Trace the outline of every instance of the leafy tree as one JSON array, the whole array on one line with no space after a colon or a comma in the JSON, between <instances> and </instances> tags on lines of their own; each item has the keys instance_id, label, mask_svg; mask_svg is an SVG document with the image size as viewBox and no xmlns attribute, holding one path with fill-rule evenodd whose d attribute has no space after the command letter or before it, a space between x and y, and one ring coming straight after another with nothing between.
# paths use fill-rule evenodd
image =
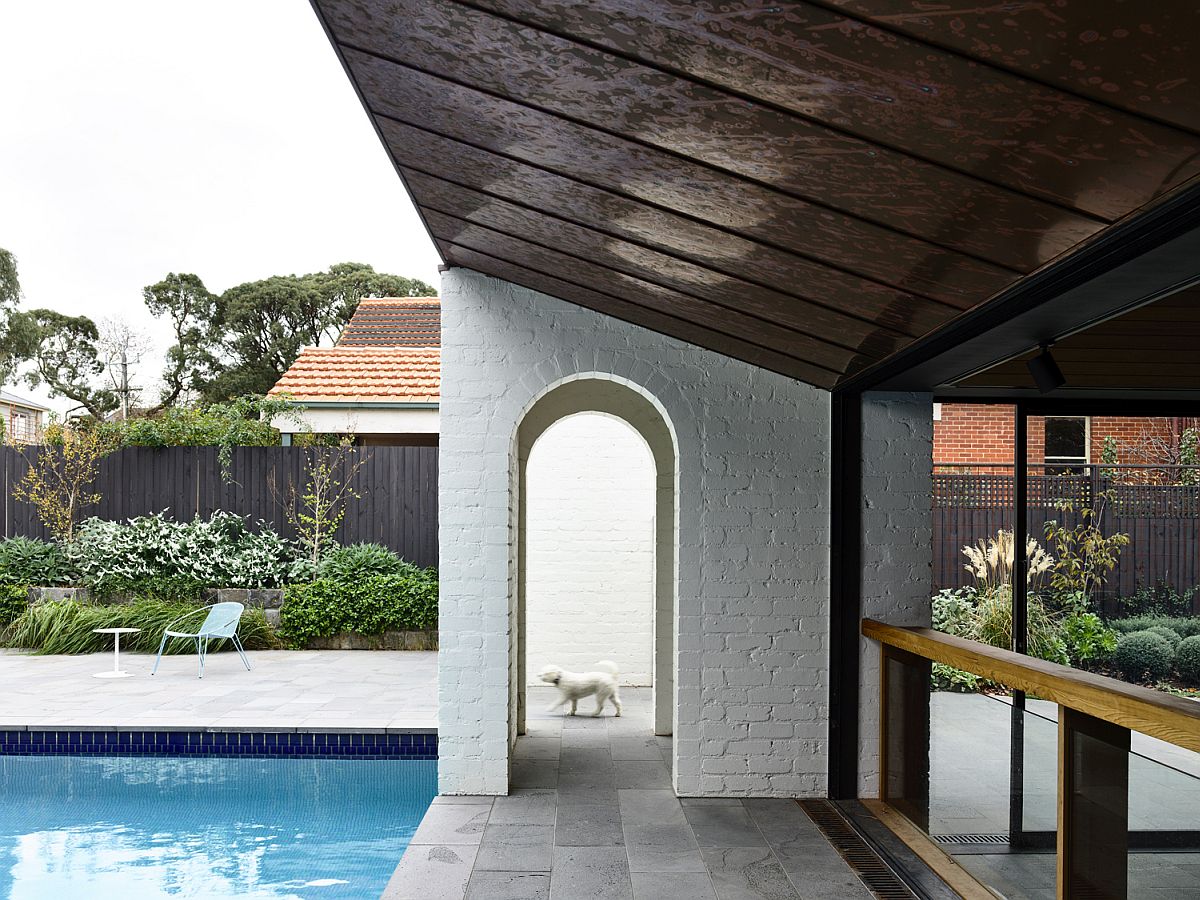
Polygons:
<instances>
[{"instance_id":1,"label":"leafy tree","mask_svg":"<svg viewBox=\"0 0 1200 900\"><path fill-rule=\"evenodd\" d=\"M143 288L143 300L154 317L168 316L172 326L176 342L167 350L167 361L163 376L163 390L158 403L149 412L155 413L173 405L189 390L196 389L208 378L215 364L212 335L216 316L216 298L197 275L185 273L170 273L161 282Z\"/></svg>"},{"instance_id":2,"label":"leafy tree","mask_svg":"<svg viewBox=\"0 0 1200 900\"><path fill-rule=\"evenodd\" d=\"M223 475L228 481L234 448L246 446L274 446L280 443L280 432L271 422L281 416L299 423L299 416L294 406L282 398L262 398L247 396L224 403L187 407L171 407L156 415L105 423L99 427L108 433L119 446L165 447L170 446L217 446Z\"/></svg>"},{"instance_id":3,"label":"leafy tree","mask_svg":"<svg viewBox=\"0 0 1200 900\"><path fill-rule=\"evenodd\" d=\"M33 325L26 316L17 311L21 293L16 260L11 252L0 247L0 384L9 382L17 365L32 355L36 345L36 334Z\"/></svg>"},{"instance_id":4,"label":"leafy tree","mask_svg":"<svg viewBox=\"0 0 1200 900\"><path fill-rule=\"evenodd\" d=\"M15 256L10 252L0 247L0 306L9 309L15 308L21 294Z\"/></svg>"},{"instance_id":5,"label":"leafy tree","mask_svg":"<svg viewBox=\"0 0 1200 900\"><path fill-rule=\"evenodd\" d=\"M95 323L86 316L73 317L48 309L36 309L26 313L17 313L33 330L37 347L31 359L33 368L24 375L30 386L45 385L52 396L63 396L83 406L91 416L100 419L120 405L115 391L95 384L94 380L105 371L99 346L100 335Z\"/></svg>"},{"instance_id":6,"label":"leafy tree","mask_svg":"<svg viewBox=\"0 0 1200 900\"><path fill-rule=\"evenodd\" d=\"M371 266L357 263L340 263L323 272L299 276L277 276L232 287L218 298L208 343L216 360L213 379L201 387L206 399L213 401L246 394L265 394L295 360L303 347L326 343L335 338L364 296L414 296L433 293L433 289L422 281L376 272Z\"/></svg>"},{"instance_id":7,"label":"leafy tree","mask_svg":"<svg viewBox=\"0 0 1200 900\"><path fill-rule=\"evenodd\" d=\"M98 476L100 460L117 447L112 437L99 429L69 428L55 426L48 430L46 447L22 450L29 468L13 490L14 498L34 505L42 522L55 537L64 542L71 542L86 509L100 502L101 495L93 489Z\"/></svg>"},{"instance_id":8,"label":"leafy tree","mask_svg":"<svg viewBox=\"0 0 1200 900\"><path fill-rule=\"evenodd\" d=\"M1043 526L1047 543L1053 547L1055 557L1050 575L1051 586L1066 598L1067 602L1078 612L1089 612L1093 594L1103 587L1111 570L1116 567L1121 551L1132 542L1129 534L1121 533L1105 536L1102 529L1106 506L1115 500L1115 491L1106 491L1098 493L1092 506L1083 506L1080 510L1080 520L1073 529L1056 520L1047 520ZM1067 513L1074 511L1076 505L1070 500L1059 500L1055 505L1060 512Z\"/></svg>"},{"instance_id":9,"label":"leafy tree","mask_svg":"<svg viewBox=\"0 0 1200 900\"><path fill-rule=\"evenodd\" d=\"M282 507L286 520L296 531L298 543L315 569L326 549L335 542L334 534L345 516L347 504L361 497L353 485L356 475L368 460L353 443L353 436L345 436L334 446L313 445L305 448L304 482L301 486L290 480L282 489L274 483L274 471L270 477L269 486L276 501Z\"/></svg>"}]
</instances>

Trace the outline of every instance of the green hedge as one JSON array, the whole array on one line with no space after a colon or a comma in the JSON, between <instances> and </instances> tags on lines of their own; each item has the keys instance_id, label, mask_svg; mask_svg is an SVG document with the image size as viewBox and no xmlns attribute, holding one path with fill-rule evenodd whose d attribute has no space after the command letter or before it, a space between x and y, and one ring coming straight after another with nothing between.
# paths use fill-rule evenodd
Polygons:
<instances>
[{"instance_id":1,"label":"green hedge","mask_svg":"<svg viewBox=\"0 0 1200 900\"><path fill-rule=\"evenodd\" d=\"M1200 636L1193 636L1183 640L1177 649L1175 661L1176 670L1182 679L1194 685L1200 685Z\"/></svg>"},{"instance_id":2,"label":"green hedge","mask_svg":"<svg viewBox=\"0 0 1200 900\"><path fill-rule=\"evenodd\" d=\"M374 636L387 631L427 631L437 628L438 584L436 573L429 569L404 574L373 577L349 582L321 580L309 584L289 586L286 590L280 621L280 634L291 647L302 648L310 639L350 632Z\"/></svg>"},{"instance_id":3,"label":"green hedge","mask_svg":"<svg viewBox=\"0 0 1200 900\"><path fill-rule=\"evenodd\" d=\"M1112 620L1108 624L1118 632L1124 634L1147 630L1160 626L1170 629L1183 638L1200 635L1200 616L1190 617L1176 617L1153 614L1128 617Z\"/></svg>"},{"instance_id":4,"label":"green hedge","mask_svg":"<svg viewBox=\"0 0 1200 900\"><path fill-rule=\"evenodd\" d=\"M1169 640L1161 635L1150 631L1139 631L1124 635L1118 641L1117 646L1112 658L1113 665L1128 679L1135 682L1158 681L1170 675L1174 660L1174 650Z\"/></svg>"},{"instance_id":5,"label":"green hedge","mask_svg":"<svg viewBox=\"0 0 1200 900\"><path fill-rule=\"evenodd\" d=\"M112 635L93 633L96 628L127 627L141 628L140 633L122 636L122 649L134 652L156 652L167 625L182 615L199 607L193 604L145 599L126 604L105 605L67 599L33 604L0 634L0 645L28 649L40 654L82 654L112 650ZM260 609L247 609L241 618L238 633L246 649L277 649L281 645ZM165 652L172 653L195 652L195 643L184 639L169 642ZM210 650L228 649L225 641L210 644ZM192 620L198 625L204 618L197 614Z\"/></svg>"}]
</instances>

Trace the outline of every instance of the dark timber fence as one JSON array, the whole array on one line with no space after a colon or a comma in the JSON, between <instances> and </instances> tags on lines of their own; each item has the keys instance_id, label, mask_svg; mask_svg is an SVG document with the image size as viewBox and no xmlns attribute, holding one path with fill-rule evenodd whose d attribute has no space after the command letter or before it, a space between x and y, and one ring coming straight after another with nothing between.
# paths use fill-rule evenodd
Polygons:
<instances>
[{"instance_id":1,"label":"dark timber fence","mask_svg":"<svg viewBox=\"0 0 1200 900\"><path fill-rule=\"evenodd\" d=\"M228 479L223 479L217 447L139 448L124 448L103 459L95 488L103 499L85 514L118 521L137 516L162 512L178 522L222 510L265 522L284 536L295 536L286 521L282 502L290 480L302 491L306 480L306 450L296 447L250 447L234 449ZM368 541L384 544L408 560L423 566L436 566L438 556L437 527L437 447L359 447L354 457L365 461L351 482L361 498L350 501L336 536L341 543ZM4 500L0 516L0 530L4 536L48 537L32 505L13 499L12 490L28 467L22 455L11 447L0 447Z\"/></svg>"},{"instance_id":2,"label":"dark timber fence","mask_svg":"<svg viewBox=\"0 0 1200 900\"><path fill-rule=\"evenodd\" d=\"M1114 610L1116 597L1129 597L1142 588L1170 587L1181 595L1200 585L1200 485L1177 483L1200 478L1196 467L1104 466L1073 466L1069 472L1029 474L1028 534L1052 553L1044 538L1044 523L1053 519L1072 529L1082 521L1080 510L1099 498L1103 515L1096 519L1105 536L1126 532L1132 541L1122 550L1116 567L1110 575L1102 599L1107 610ZM964 467L944 466L934 474L933 503L934 575L935 589L953 588L974 583L961 548L1013 528L1013 479L1003 466L989 466L984 473L953 471ZM1200 614L1200 591L1193 599L1193 614ZM1070 501L1074 509L1057 509L1061 501Z\"/></svg>"}]
</instances>

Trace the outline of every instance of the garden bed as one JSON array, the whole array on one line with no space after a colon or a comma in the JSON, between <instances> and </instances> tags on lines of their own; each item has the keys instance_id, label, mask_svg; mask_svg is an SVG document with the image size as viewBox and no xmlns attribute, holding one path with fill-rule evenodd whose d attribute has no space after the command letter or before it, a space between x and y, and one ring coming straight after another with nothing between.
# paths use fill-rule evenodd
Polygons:
<instances>
[{"instance_id":1,"label":"garden bed","mask_svg":"<svg viewBox=\"0 0 1200 900\"><path fill-rule=\"evenodd\" d=\"M156 648L167 621L213 602L237 602L246 606L242 635L251 634L254 648L421 650L437 649L437 572L410 565L384 546L368 544L330 547L314 562L293 545L261 526L255 531L238 518L220 512L209 519L177 524L157 515L120 523L90 520L80 525L75 540L64 544L17 538L0 541L0 645L49 653L86 653L96 649L91 629L101 627L139 627Z\"/></svg>"}]
</instances>

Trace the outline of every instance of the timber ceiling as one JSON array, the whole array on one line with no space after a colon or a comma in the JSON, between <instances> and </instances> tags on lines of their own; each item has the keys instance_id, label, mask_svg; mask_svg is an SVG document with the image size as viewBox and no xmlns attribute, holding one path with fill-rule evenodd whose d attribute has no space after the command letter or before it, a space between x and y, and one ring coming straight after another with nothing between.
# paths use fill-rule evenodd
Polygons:
<instances>
[{"instance_id":1,"label":"timber ceiling","mask_svg":"<svg viewBox=\"0 0 1200 900\"><path fill-rule=\"evenodd\" d=\"M1200 391L1200 286L1194 286L1063 339L1055 344L1051 351L1065 378L1065 387L1072 389L1107 389ZM958 388L1036 389L1025 363L1040 351L1034 351L958 382Z\"/></svg>"},{"instance_id":2,"label":"timber ceiling","mask_svg":"<svg viewBox=\"0 0 1200 900\"><path fill-rule=\"evenodd\" d=\"M902 349L1200 172L1200 5L1191 0L1072 0L983 4L962 0L830 0L801 3L721 0L312 0L446 264L469 267L828 388Z\"/></svg>"}]
</instances>

